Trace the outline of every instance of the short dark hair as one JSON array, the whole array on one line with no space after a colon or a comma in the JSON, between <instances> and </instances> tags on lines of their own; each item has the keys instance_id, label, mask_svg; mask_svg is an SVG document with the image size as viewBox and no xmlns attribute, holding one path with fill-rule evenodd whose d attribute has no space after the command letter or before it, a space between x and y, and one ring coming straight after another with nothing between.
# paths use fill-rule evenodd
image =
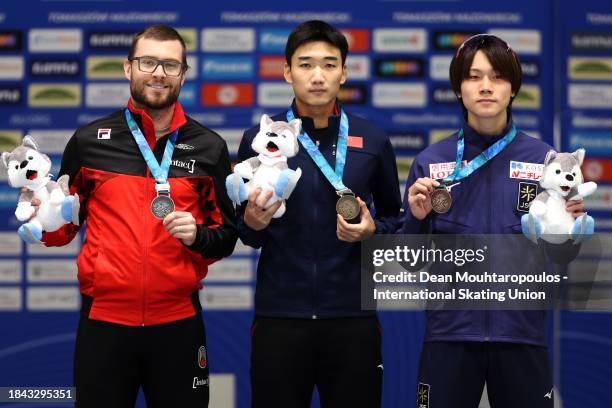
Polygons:
<instances>
[{"instance_id":1,"label":"short dark hair","mask_svg":"<svg viewBox=\"0 0 612 408\"><path fill-rule=\"evenodd\" d=\"M510 82L512 91L516 97L522 83L522 71L520 61L516 53L509 47L507 43L498 37L488 34L478 34L466 40L457 50L451 61L450 68L450 80L452 88L456 95L461 93L461 83L469 76L469 72L476 52L480 50L484 53L495 71L503 78ZM460 99L464 113L467 119L467 110ZM514 97L511 97L508 109L509 114Z\"/></svg>"},{"instance_id":2,"label":"short dark hair","mask_svg":"<svg viewBox=\"0 0 612 408\"><path fill-rule=\"evenodd\" d=\"M295 28L290 34L287 41L285 49L285 55L287 64L291 67L291 59L297 48L306 43L318 41L323 41L339 49L341 54L342 64L344 66L348 52L348 42L346 38L338 29L323 21L317 20L311 20L302 23Z\"/></svg>"},{"instance_id":3,"label":"short dark hair","mask_svg":"<svg viewBox=\"0 0 612 408\"><path fill-rule=\"evenodd\" d=\"M173 28L167 25L160 24L156 24L147 27L135 35L132 41L131 47L128 54L128 59L131 60L134 56L137 43L141 38L158 40L159 41L172 41L176 40L180 42L182 47L182 62L185 68L187 65L186 45L184 40L178 32Z\"/></svg>"}]
</instances>

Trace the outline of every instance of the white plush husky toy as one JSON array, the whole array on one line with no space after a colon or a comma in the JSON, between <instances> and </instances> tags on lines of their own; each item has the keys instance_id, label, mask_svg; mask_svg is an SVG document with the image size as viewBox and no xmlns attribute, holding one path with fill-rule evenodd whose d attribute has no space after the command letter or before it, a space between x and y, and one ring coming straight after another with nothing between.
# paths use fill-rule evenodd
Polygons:
<instances>
[{"instance_id":1,"label":"white plush husky toy","mask_svg":"<svg viewBox=\"0 0 612 408\"><path fill-rule=\"evenodd\" d=\"M301 176L301 169L292 170L288 168L287 158L295 156L300 151L297 138L301 130L301 119L295 119L288 123L283 121L274 121L264 113L260 121L260 129L253 140L251 147L258 155L235 165L233 173L226 178L226 186L229 197L236 204L246 201L250 193L260 186L263 193L272 190L273 194L264 207L268 208L278 200L285 200L289 198ZM272 218L278 218L282 216L286 209L284 202L274 214ZM249 180L245 184L244 179Z\"/></svg>"},{"instance_id":2,"label":"white plush husky toy","mask_svg":"<svg viewBox=\"0 0 612 408\"><path fill-rule=\"evenodd\" d=\"M566 210L566 202L570 200L579 201L596 191L597 185L593 182L584 183L582 172L580 167L584 159L585 149L579 149L572 153L558 153L551 149L547 154L544 163L543 175L540 184L545 191L539 193L531 204L529 210L529 214L525 214L522 218L523 233L534 242L541 238L550 243L561 244L571 239L576 244L580 243L585 237L594 234L594 222L593 218L585 214L574 220L573 215Z\"/></svg>"},{"instance_id":3,"label":"white plush husky toy","mask_svg":"<svg viewBox=\"0 0 612 408\"><path fill-rule=\"evenodd\" d=\"M10 152L2 152L2 163L8 170L9 183L12 187L21 188L25 187L28 191L20 194L15 215L19 221L28 221L19 228L18 233L26 243L40 243L43 231L53 232L57 230L63 225L70 222L79 226L79 199L77 194L69 195L69 176L65 175L59 178L57 182L51 181L51 176L48 174L51 168L51 161L48 156L40 153L36 142L31 136L24 136L22 144ZM33 197L41 201L36 215L32 218L36 210L31 204Z\"/></svg>"}]
</instances>

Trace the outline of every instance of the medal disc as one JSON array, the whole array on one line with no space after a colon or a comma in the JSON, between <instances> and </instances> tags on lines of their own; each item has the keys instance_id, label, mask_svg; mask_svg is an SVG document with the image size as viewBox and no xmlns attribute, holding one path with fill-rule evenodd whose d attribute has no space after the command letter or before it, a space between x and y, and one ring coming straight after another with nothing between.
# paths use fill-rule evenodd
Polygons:
<instances>
[{"instance_id":1,"label":"medal disc","mask_svg":"<svg viewBox=\"0 0 612 408\"><path fill-rule=\"evenodd\" d=\"M435 189L431 195L432 210L439 214L443 214L449 211L451 207L452 203L452 199L450 194L446 188L447 187L443 187Z\"/></svg>"},{"instance_id":2,"label":"medal disc","mask_svg":"<svg viewBox=\"0 0 612 408\"><path fill-rule=\"evenodd\" d=\"M359 215L360 211L360 207L359 203L354 195L350 194L346 194L341 196L338 200L336 205L336 209L337 213L341 215L346 221L354 219Z\"/></svg>"},{"instance_id":3,"label":"medal disc","mask_svg":"<svg viewBox=\"0 0 612 408\"><path fill-rule=\"evenodd\" d=\"M151 203L151 211L154 217L161 219L165 218L169 214L174 211L175 207L173 200L169 196L163 195L158 195Z\"/></svg>"}]
</instances>

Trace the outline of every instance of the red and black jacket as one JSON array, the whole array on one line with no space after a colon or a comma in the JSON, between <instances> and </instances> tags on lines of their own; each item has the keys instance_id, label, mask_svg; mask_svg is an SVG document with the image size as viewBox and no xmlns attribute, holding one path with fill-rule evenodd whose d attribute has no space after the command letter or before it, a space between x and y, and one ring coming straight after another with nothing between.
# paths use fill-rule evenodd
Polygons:
<instances>
[{"instance_id":1,"label":"red and black jacket","mask_svg":"<svg viewBox=\"0 0 612 408\"><path fill-rule=\"evenodd\" d=\"M217 134L186 116L177 101L169 133L179 129L168 177L176 210L190 212L197 221L197 235L195 243L188 247L168 233L160 221L150 213L150 203L156 197L155 182L128 127L123 109L77 130L66 146L59 175L69 174L71 193L77 192L81 200L81 223L87 222L85 240L77 261L81 294L93 298L89 318L133 326L160 324L193 316L195 312L191 297L201 287L200 282L206 275L208 265L232 253L237 237L234 211L225 191L225 178L231 172L229 156L225 141ZM169 134L156 141L152 119L144 111L136 109L130 99L128 106L149 144L156 158L160 163ZM60 230L42 235L46 246L63 246L75 238L79 228L68 223ZM110 130L110 138L99 138Z\"/></svg>"}]
</instances>

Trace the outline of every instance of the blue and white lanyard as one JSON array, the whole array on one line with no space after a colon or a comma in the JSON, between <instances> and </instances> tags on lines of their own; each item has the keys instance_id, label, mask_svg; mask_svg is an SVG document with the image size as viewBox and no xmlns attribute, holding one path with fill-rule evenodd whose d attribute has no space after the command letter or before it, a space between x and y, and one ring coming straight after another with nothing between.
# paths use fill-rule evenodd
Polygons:
<instances>
[{"instance_id":1,"label":"blue and white lanyard","mask_svg":"<svg viewBox=\"0 0 612 408\"><path fill-rule=\"evenodd\" d=\"M128 125L135 140L140 150L147 165L157 184L161 187L162 185L169 190L168 175L175 144L178 136L178 129L171 133L166 144L164 154L160 165L154 155L142 132L127 107L125 110L125 115Z\"/></svg>"},{"instance_id":2,"label":"blue and white lanyard","mask_svg":"<svg viewBox=\"0 0 612 408\"><path fill-rule=\"evenodd\" d=\"M318 148L306 132L302 129L298 139L307 152L326 178L338 193L349 189L344 185L342 180L346 159L348 135L349 128L348 119L344 111L340 111L340 123L336 153L335 171L331 167ZM289 109L286 114L287 122L289 122L295 118L292 109Z\"/></svg>"},{"instance_id":3,"label":"blue and white lanyard","mask_svg":"<svg viewBox=\"0 0 612 408\"><path fill-rule=\"evenodd\" d=\"M514 138L516 137L517 131L513 123L511 128L505 136L487 149L481 153L463 167L460 167L463 156L465 143L464 139L463 128L458 131L457 152L455 166L453 172L441 181L445 184L461 180L467 177L491 160L511 143Z\"/></svg>"}]
</instances>

